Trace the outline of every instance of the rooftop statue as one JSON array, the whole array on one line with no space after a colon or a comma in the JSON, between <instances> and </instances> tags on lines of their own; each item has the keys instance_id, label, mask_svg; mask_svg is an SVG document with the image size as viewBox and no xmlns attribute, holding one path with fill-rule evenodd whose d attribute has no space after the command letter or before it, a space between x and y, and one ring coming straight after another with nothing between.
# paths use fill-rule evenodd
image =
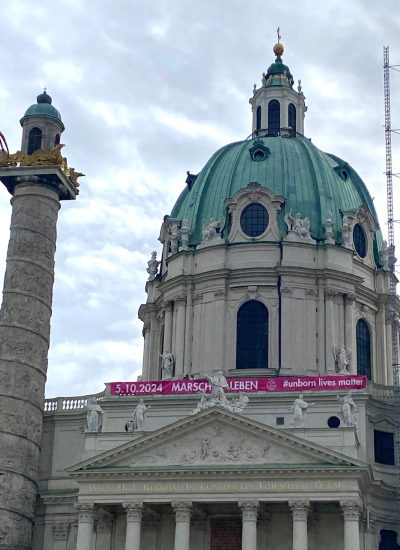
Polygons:
<instances>
[{"instance_id":1,"label":"rooftop statue","mask_svg":"<svg viewBox=\"0 0 400 550\"><path fill-rule=\"evenodd\" d=\"M87 412L86 423L87 423L86 427L85 432L93 432L97 433L101 432L102 426L103 414L103 410L97 402L96 397L89 397L87 401Z\"/></svg>"},{"instance_id":2,"label":"rooftop statue","mask_svg":"<svg viewBox=\"0 0 400 550\"><path fill-rule=\"evenodd\" d=\"M353 400L351 391L348 391L346 395L341 398L338 394L337 398L340 404L340 409L339 413L343 420L345 426L357 426L356 422L355 413L358 410Z\"/></svg>"},{"instance_id":3,"label":"rooftop statue","mask_svg":"<svg viewBox=\"0 0 400 550\"><path fill-rule=\"evenodd\" d=\"M316 405L313 403L307 403L303 398L303 394L300 394L298 399L297 397L294 402L290 409L293 413L291 424L292 427L304 427L304 417L307 410L309 406Z\"/></svg>"}]
</instances>

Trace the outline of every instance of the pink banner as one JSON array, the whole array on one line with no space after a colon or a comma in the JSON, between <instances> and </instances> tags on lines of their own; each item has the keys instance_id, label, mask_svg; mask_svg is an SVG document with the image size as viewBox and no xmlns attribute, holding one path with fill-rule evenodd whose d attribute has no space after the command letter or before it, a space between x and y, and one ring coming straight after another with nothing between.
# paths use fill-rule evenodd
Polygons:
<instances>
[{"instance_id":1,"label":"pink banner","mask_svg":"<svg viewBox=\"0 0 400 550\"><path fill-rule=\"evenodd\" d=\"M259 392L286 392L319 391L328 390L332 391L359 390L366 388L367 380L365 376L343 376L301 377L279 377L275 378L267 377L227 377L229 388L226 392L246 392L250 393ZM119 396L169 394L191 394L201 392L210 393L211 389L210 383L204 379L189 380L185 379L177 380L146 381L130 382L112 382L107 384L110 395Z\"/></svg>"}]
</instances>

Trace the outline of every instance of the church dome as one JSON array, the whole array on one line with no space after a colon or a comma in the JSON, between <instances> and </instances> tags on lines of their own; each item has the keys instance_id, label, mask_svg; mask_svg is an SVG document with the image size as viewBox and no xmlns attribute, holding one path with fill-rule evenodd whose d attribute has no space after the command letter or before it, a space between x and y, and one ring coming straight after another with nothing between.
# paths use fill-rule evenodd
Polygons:
<instances>
[{"instance_id":1,"label":"church dome","mask_svg":"<svg viewBox=\"0 0 400 550\"><path fill-rule=\"evenodd\" d=\"M229 144L218 150L210 159L195 179L181 194L171 213L172 219L186 219L191 229L191 245L198 245L202 239L202 226L212 218L223 221L226 227L229 222L225 201L252 182L256 182L274 193L283 197L285 201L278 216L278 221L281 238L286 234L284 218L287 213L298 213L309 218L311 227L311 236L318 241L324 241L326 214L331 213L334 226L333 237L337 243L341 243L342 212L355 212L361 207L366 207L371 212L377 227L378 221L372 199L362 179L350 165L336 156L322 152L308 139L298 133L296 137L269 136L261 138L255 138ZM382 239L379 230L374 245L375 259L380 265L379 254Z\"/></svg>"},{"instance_id":2,"label":"church dome","mask_svg":"<svg viewBox=\"0 0 400 550\"><path fill-rule=\"evenodd\" d=\"M46 117L55 119L62 124L62 120L60 112L52 105L52 100L51 96L45 91L37 96L37 103L32 105L28 108L20 122L22 126L27 117Z\"/></svg>"}]
</instances>

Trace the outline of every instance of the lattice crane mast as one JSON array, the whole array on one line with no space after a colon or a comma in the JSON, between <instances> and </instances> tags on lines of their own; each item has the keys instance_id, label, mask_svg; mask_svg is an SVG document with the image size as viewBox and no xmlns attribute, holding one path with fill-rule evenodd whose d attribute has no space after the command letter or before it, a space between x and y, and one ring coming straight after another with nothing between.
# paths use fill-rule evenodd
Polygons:
<instances>
[{"instance_id":1,"label":"lattice crane mast","mask_svg":"<svg viewBox=\"0 0 400 550\"><path fill-rule=\"evenodd\" d=\"M396 287L397 279L395 273L396 258L395 257L395 242L393 200L393 176L399 177L399 174L393 174L392 167L392 146L391 142L392 132L399 133L399 130L393 130L391 126L391 110L390 87L390 69L399 70L399 66L390 66L389 61L389 46L384 46L383 50L384 58L384 94L385 116L385 134L386 156L386 177L387 199L388 250L389 254L390 284L390 291L391 295L390 306L390 311L392 327L392 354L393 376L395 385L400 385L400 369L398 351L398 316L397 307L398 301L396 293Z\"/></svg>"}]
</instances>

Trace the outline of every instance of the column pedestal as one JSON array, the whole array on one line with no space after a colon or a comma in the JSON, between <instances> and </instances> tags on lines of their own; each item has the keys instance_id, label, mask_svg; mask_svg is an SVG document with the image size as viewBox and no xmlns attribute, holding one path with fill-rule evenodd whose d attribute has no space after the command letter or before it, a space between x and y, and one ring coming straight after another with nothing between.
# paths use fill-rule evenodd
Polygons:
<instances>
[{"instance_id":1,"label":"column pedestal","mask_svg":"<svg viewBox=\"0 0 400 550\"><path fill-rule=\"evenodd\" d=\"M290 508L291 508L293 521L293 550L308 550L308 541L307 518L309 510L310 505L308 501L292 501L288 503Z\"/></svg>"},{"instance_id":2,"label":"column pedestal","mask_svg":"<svg viewBox=\"0 0 400 550\"><path fill-rule=\"evenodd\" d=\"M190 532L190 514L192 503L190 502L172 502L172 507L175 512L176 521L175 532L175 541L174 550L189 550Z\"/></svg>"},{"instance_id":3,"label":"column pedestal","mask_svg":"<svg viewBox=\"0 0 400 550\"><path fill-rule=\"evenodd\" d=\"M133 503L124 503L123 507L126 511L127 523L126 527L126 531L125 550L140 550L141 527L143 502L135 502Z\"/></svg>"},{"instance_id":4,"label":"column pedestal","mask_svg":"<svg viewBox=\"0 0 400 550\"><path fill-rule=\"evenodd\" d=\"M240 502L239 507L242 512L242 550L257 550L257 518L259 502Z\"/></svg>"}]
</instances>

